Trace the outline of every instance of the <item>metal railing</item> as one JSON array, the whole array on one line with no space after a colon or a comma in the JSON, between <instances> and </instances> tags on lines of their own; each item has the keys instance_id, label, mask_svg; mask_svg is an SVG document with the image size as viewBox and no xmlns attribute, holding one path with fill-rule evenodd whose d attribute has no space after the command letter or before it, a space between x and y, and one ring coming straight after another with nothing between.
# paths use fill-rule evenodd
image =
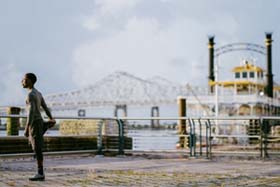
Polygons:
<instances>
[{"instance_id":1,"label":"metal railing","mask_svg":"<svg viewBox=\"0 0 280 187\"><path fill-rule=\"evenodd\" d=\"M118 127L118 142L115 143L118 145L118 154L123 155L124 153L124 144L125 146L124 137L124 128L122 120L117 118L113 118L93 117L82 117L64 116L55 116L54 118L57 120L96 120L98 121L97 126L97 133L96 135L97 139L97 143L96 148L97 146L96 154L99 155L103 155L104 151L106 151L106 149L104 149L103 142L103 136L102 131L104 125L105 127L105 121L115 121ZM15 115L11 114L13 115L0 115L0 119L4 118L8 119L9 118L14 119L18 119L22 118L23 119L27 118L26 115ZM61 151L64 153L70 152L79 153L79 151ZM91 150L86 151L82 149L81 153L91 152ZM4 154L6 155L2 155L2 156L6 157L8 154ZM21 155L19 154L9 154L11 155ZM61 152L55 152L58 154ZM28 156L31 153L27 153ZM47 154L51 154L53 153L49 153ZM74 136L76 135L71 135ZM117 150L112 150L115 151ZM1 153L0 156L1 157Z\"/></svg>"},{"instance_id":2,"label":"metal railing","mask_svg":"<svg viewBox=\"0 0 280 187\"><path fill-rule=\"evenodd\" d=\"M187 134L177 134L178 140L181 136L187 138L188 144L185 150L189 151L189 156L193 157L206 156L206 158L211 158L213 154L217 155L221 154L236 155L250 155L257 156L264 159L269 157L271 155L280 155L280 117L262 116L236 116L232 117L161 117L139 118L125 117L119 118L124 121L143 120L185 120L187 125ZM243 133L232 133L214 132L223 126L224 128L237 126L243 128ZM247 142L240 145L239 143L223 142L223 139L229 139L229 138L235 141L244 140ZM273 128L278 128L278 133L272 135L270 129ZM154 150L160 149L160 145L157 145ZM269 147L269 145L273 146L275 147ZM230 122L232 123L225 123Z\"/></svg>"},{"instance_id":3,"label":"metal railing","mask_svg":"<svg viewBox=\"0 0 280 187\"><path fill-rule=\"evenodd\" d=\"M170 121L185 120L186 122L187 134L175 134L168 136L177 138L180 142L180 138L184 139L186 145L182 148L176 149L176 144L174 147L173 152L180 152L178 151L188 152L189 157L199 157L204 156L211 159L213 154L225 153L232 154L250 154L259 155L259 157L264 159L274 154L280 155L279 149L280 147L280 138L279 134L273 135L271 133L271 127L280 127L280 117L262 116L246 116L224 117L139 117L114 117L110 118L90 117L57 116L55 116L55 119L92 120L99 120L98 126L97 145L97 154L103 154L104 149L102 143L102 137L103 139L102 130L106 120L114 120L118 126L118 154L122 155L131 150L125 150L125 136L130 136L129 134L125 134L125 129L130 121L148 121L153 120ZM251 122L256 123L257 133L230 134L220 133L217 131L225 121L235 122L238 121L242 126L242 122L246 122L245 127L249 127ZM218 141L229 138L255 140L252 144L248 143L244 147L231 143L224 143L226 142L219 143ZM0 118L26 118L26 116L20 115L0 115ZM163 151L160 147L162 142L157 142L154 146L152 150L159 151ZM277 151L270 152L269 145L274 145L276 150ZM149 137L148 136L141 134L142 138L141 142ZM150 144L153 142L147 142L144 144ZM147 151L143 148L138 150ZM133 141L138 138L133 137ZM226 124L225 128L230 125ZM133 149L132 152L138 151Z\"/></svg>"}]
</instances>

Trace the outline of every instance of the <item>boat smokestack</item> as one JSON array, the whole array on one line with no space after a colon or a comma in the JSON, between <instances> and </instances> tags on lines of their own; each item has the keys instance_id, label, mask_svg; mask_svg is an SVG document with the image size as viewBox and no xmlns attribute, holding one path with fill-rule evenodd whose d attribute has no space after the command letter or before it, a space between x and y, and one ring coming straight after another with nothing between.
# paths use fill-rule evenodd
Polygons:
<instances>
[{"instance_id":1,"label":"boat smokestack","mask_svg":"<svg viewBox=\"0 0 280 187\"><path fill-rule=\"evenodd\" d=\"M267 51L267 66L266 83L265 92L267 96L273 98L273 82L272 65L272 33L270 32L268 32L264 34L266 34L266 38L265 42Z\"/></svg>"},{"instance_id":2,"label":"boat smokestack","mask_svg":"<svg viewBox=\"0 0 280 187\"><path fill-rule=\"evenodd\" d=\"M210 36L208 37L209 43L208 41L209 57L209 73L208 80L209 78L209 83L213 81L215 81L214 70L214 44L215 46L214 40L214 36ZM212 93L214 92L214 88L213 86L209 86L209 90L211 94Z\"/></svg>"}]
</instances>

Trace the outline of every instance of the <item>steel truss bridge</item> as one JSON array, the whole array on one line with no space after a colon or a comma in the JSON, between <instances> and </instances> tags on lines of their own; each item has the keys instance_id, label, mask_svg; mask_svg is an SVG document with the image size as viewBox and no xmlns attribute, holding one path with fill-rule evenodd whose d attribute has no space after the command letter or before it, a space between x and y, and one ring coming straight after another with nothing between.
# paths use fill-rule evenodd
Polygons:
<instances>
[{"instance_id":1,"label":"steel truss bridge","mask_svg":"<svg viewBox=\"0 0 280 187\"><path fill-rule=\"evenodd\" d=\"M143 106L155 106L167 104L176 104L176 100L179 95L188 95L188 89L186 86L177 84L169 81L160 77L155 77L151 79L145 80L134 76L125 72L115 72L92 85L85 88L68 92L45 95L45 99L51 109L56 111L63 110L73 110L83 108L99 107L108 106L120 106L124 105Z\"/></svg>"}]
</instances>

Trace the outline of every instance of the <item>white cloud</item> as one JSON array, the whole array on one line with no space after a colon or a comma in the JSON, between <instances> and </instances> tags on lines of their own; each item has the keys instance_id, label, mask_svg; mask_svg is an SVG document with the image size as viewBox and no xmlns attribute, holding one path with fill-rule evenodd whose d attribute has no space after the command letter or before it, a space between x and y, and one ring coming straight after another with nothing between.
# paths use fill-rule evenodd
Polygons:
<instances>
[{"instance_id":1,"label":"white cloud","mask_svg":"<svg viewBox=\"0 0 280 187\"><path fill-rule=\"evenodd\" d=\"M0 106L9 105L16 105L24 103L24 92L22 87L21 84L23 73L18 70L14 64L9 64L1 67L0 72L2 76L0 83L1 90L0 95Z\"/></svg>"},{"instance_id":2,"label":"white cloud","mask_svg":"<svg viewBox=\"0 0 280 187\"><path fill-rule=\"evenodd\" d=\"M100 28L100 24L97 22L95 18L89 17L90 18L85 18L84 23L83 21L83 26L88 29L92 31L94 31Z\"/></svg>"},{"instance_id":3,"label":"white cloud","mask_svg":"<svg viewBox=\"0 0 280 187\"><path fill-rule=\"evenodd\" d=\"M225 9L213 10L210 5L212 3L207 3L199 12L197 8L199 3L188 4L177 1L157 1L157 6L153 5L149 6L149 2L145 1L139 1L129 4L130 1L120 1L118 5L115 1L97 1L99 6L90 17L98 27L90 30L94 33L98 31L99 37L88 41L77 47L74 52L73 73L74 82L79 86L83 86L91 84L110 73L120 70L129 72L144 78L159 75L171 80L183 83L202 84L207 84L208 68L208 63L207 34L215 34L218 38L217 46L232 42L238 42L240 37L245 29L241 27L238 18ZM233 55L225 60L230 63L225 63L225 68L229 76L231 61L240 60ZM164 12L164 15L158 14L154 12ZM165 15L170 15L167 21ZM160 6L167 3L169 6ZM140 12L144 9L147 12Z\"/></svg>"},{"instance_id":4,"label":"white cloud","mask_svg":"<svg viewBox=\"0 0 280 187\"><path fill-rule=\"evenodd\" d=\"M103 15L108 14L117 14L122 11L129 9L134 8L140 0L96 0L95 2L96 6L99 6L100 8L100 10Z\"/></svg>"},{"instance_id":5,"label":"white cloud","mask_svg":"<svg viewBox=\"0 0 280 187\"><path fill-rule=\"evenodd\" d=\"M89 84L116 70L124 70L144 78L157 75L179 82L197 84L207 84L208 66L207 34L215 34L216 47L230 42L251 42L264 45L264 31L273 31L273 65L274 79L279 83L280 68L279 57L279 33L280 27L278 23L280 1L268 3L262 0L256 0L253 7L251 1L242 0L228 1L215 0L209 1L198 0L194 1L188 0L110 0L76 1L71 3L66 0L62 0L55 4L41 3L36 4L34 13L32 3L23 3L24 8L17 9L12 3L1 3L2 12L1 21L6 25L2 29L0 49L2 49L1 57L0 105L7 103L17 102L17 93L21 94L22 90L19 82L23 72L29 71L36 72L43 77L41 84L45 86L41 90L48 92L64 91ZM223 65L237 64L245 55L238 53L231 53L222 57ZM77 28L77 22L82 16L81 28ZM67 80L73 75L75 84ZM73 53L73 62L69 58L71 49ZM13 62L15 66L6 65ZM48 15L51 9L53 16ZM265 65L265 58L261 64ZM69 59L72 63L69 68ZM254 53L248 55L255 57ZM61 70L57 74L57 69Z\"/></svg>"},{"instance_id":6,"label":"white cloud","mask_svg":"<svg viewBox=\"0 0 280 187\"><path fill-rule=\"evenodd\" d=\"M133 11L137 4L143 0L96 0L95 3L95 9L93 10L93 14L88 16L85 16L84 20L82 24L85 28L91 30L91 31L102 30L102 33L111 33L117 29L119 29L118 27L123 24L122 20L127 18L126 17L130 14L129 13Z\"/></svg>"}]
</instances>

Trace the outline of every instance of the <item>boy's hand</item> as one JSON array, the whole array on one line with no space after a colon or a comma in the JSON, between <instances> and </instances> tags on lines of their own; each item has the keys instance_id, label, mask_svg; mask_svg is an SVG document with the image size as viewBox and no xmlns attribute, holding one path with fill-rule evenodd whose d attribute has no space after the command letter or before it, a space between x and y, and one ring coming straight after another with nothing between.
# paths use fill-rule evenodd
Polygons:
<instances>
[{"instance_id":1,"label":"boy's hand","mask_svg":"<svg viewBox=\"0 0 280 187\"><path fill-rule=\"evenodd\" d=\"M24 134L25 137L29 137L29 132L28 128L26 128Z\"/></svg>"},{"instance_id":2,"label":"boy's hand","mask_svg":"<svg viewBox=\"0 0 280 187\"><path fill-rule=\"evenodd\" d=\"M51 118L48 122L50 123L49 128L51 128L56 124L56 120L52 119Z\"/></svg>"}]
</instances>

